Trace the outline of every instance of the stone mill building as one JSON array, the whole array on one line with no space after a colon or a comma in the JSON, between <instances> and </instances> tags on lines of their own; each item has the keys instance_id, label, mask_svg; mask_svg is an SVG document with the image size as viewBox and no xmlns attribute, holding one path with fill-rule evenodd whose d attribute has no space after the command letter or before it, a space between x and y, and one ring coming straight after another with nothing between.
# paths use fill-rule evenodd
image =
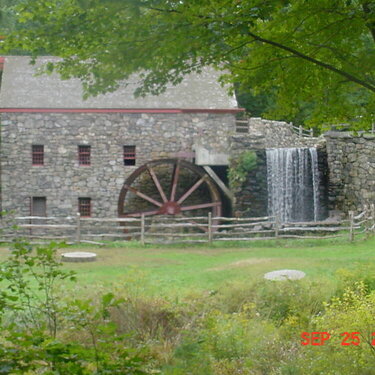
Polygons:
<instances>
[{"instance_id":1,"label":"stone mill building","mask_svg":"<svg viewBox=\"0 0 375 375\"><path fill-rule=\"evenodd\" d=\"M78 80L62 80L56 75L35 75L39 65L55 59L50 57L40 58L36 66L29 65L29 57L18 56L4 58L0 98L1 124L1 193L2 209L24 216L71 216L79 212L84 216L102 217L137 216L142 212L150 213L178 214L184 211L214 210L217 215L221 213L223 194L204 169L196 167L200 165L210 166L219 173L228 163L229 136L235 127L235 116L239 111L236 100L217 81L219 73L211 69L204 70L200 75L192 74L177 86L170 86L163 95L134 98L133 93L138 84L136 78L113 93L83 100L81 85Z\"/></svg>"},{"instance_id":2,"label":"stone mill building","mask_svg":"<svg viewBox=\"0 0 375 375\"><path fill-rule=\"evenodd\" d=\"M321 204L319 219L327 217L330 211L339 210L347 212L375 202L375 136L367 133L356 135L346 132L330 132L318 138L296 136L291 124L254 118L239 124L235 117L241 112L234 97L217 82L220 73L208 68L200 74L189 74L178 86L171 86L161 95L136 98L132 95L137 85L137 77L133 77L115 92L83 100L81 85L78 80L62 80L56 75L36 75L39 65L56 59L48 56L40 58L35 66L30 65L28 57L14 56L0 59L2 76L0 96L1 130L1 210L11 211L20 216L38 216L61 217L73 216L78 212L83 216L102 218L125 217L137 217L143 215L205 215L209 212L216 216L262 216L268 214L270 203L268 150L296 148L300 151L285 152L290 157L303 156L303 162L296 161L300 168L315 166L316 171L309 178L314 190L313 198L307 198ZM251 171L242 186L232 191L228 190L228 168L241 153L248 150L256 152L258 161L255 169ZM298 195L300 190L298 185L291 195Z\"/></svg>"}]
</instances>

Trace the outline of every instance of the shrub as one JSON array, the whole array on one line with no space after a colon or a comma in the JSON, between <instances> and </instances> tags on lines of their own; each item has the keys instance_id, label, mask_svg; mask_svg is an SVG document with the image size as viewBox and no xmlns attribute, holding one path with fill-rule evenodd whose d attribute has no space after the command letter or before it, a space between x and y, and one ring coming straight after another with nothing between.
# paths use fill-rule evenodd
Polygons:
<instances>
[{"instance_id":1,"label":"shrub","mask_svg":"<svg viewBox=\"0 0 375 375\"><path fill-rule=\"evenodd\" d=\"M279 327L287 319L291 316L305 323L313 316L321 312L324 308L323 303L332 296L333 291L322 283L318 282L308 282L303 280L297 281L287 281L283 282L262 280L251 284L238 283L236 284L230 284L226 287L216 296L216 301L211 303L221 310L227 312L240 312L245 309L249 317L255 317L270 320Z\"/></svg>"},{"instance_id":2,"label":"shrub","mask_svg":"<svg viewBox=\"0 0 375 375\"><path fill-rule=\"evenodd\" d=\"M340 287L338 288L337 295L342 296L346 288L353 288L360 279L363 282L367 292L369 293L375 290L375 269L374 264L354 264L354 267L350 268L341 268L336 271L335 276L338 278Z\"/></svg>"},{"instance_id":3,"label":"shrub","mask_svg":"<svg viewBox=\"0 0 375 375\"><path fill-rule=\"evenodd\" d=\"M253 151L246 151L242 153L236 158L232 159L228 174L229 182L231 189L236 189L240 188L247 178L250 171L251 171L256 167L257 163L257 154Z\"/></svg>"},{"instance_id":4,"label":"shrub","mask_svg":"<svg viewBox=\"0 0 375 375\"><path fill-rule=\"evenodd\" d=\"M63 299L57 292L58 283L65 280L75 280L74 273L64 270L56 259L57 244L53 243L47 246L34 249L28 244L16 243L7 261L0 265L0 279L3 289L1 296L0 314L4 318L1 325L2 335L0 342L0 374L19 374L34 373L70 375L102 374L141 375L149 374L152 366L146 363L147 357L140 355L140 351L130 348L127 342L127 337L118 334L116 325L110 320L110 310L124 302L110 293L102 295L99 303L95 303L92 299L80 300ZM79 339L71 340L69 330L76 333L80 332Z\"/></svg>"},{"instance_id":5,"label":"shrub","mask_svg":"<svg viewBox=\"0 0 375 375\"><path fill-rule=\"evenodd\" d=\"M322 346L307 346L301 347L298 360L294 359L294 365L296 370L296 374L307 375L319 374L362 375L370 375L374 373L375 348L372 334L375 332L375 293L368 294L364 284L361 280L353 286L346 289L342 296L333 298L330 303L327 304L325 313L317 317L313 321L313 330L319 332L330 332L331 338ZM352 339L346 340L350 345L342 345L343 340L347 335L343 332L359 332L357 337L361 340L358 345L351 344Z\"/></svg>"}]
</instances>

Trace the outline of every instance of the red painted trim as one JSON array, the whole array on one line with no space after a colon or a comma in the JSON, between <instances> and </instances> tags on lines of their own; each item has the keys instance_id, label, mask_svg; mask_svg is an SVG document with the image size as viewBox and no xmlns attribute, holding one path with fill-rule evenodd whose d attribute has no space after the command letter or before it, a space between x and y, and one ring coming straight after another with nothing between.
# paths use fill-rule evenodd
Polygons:
<instances>
[{"instance_id":1,"label":"red painted trim","mask_svg":"<svg viewBox=\"0 0 375 375\"><path fill-rule=\"evenodd\" d=\"M243 108L234 108L232 109L181 109L182 113L237 113L245 111L245 109Z\"/></svg>"},{"instance_id":2,"label":"red painted trim","mask_svg":"<svg viewBox=\"0 0 375 375\"><path fill-rule=\"evenodd\" d=\"M104 109L92 108L94 109L87 108L77 109L69 108L71 109L59 108L0 108L0 113L237 113L242 112L246 109L241 108L225 109L159 109Z\"/></svg>"}]
</instances>

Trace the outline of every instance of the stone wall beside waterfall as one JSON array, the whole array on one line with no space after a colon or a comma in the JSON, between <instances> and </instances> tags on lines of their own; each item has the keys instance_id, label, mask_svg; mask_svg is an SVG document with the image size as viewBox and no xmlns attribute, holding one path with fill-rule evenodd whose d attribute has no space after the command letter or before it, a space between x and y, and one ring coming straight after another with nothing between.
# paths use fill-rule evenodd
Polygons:
<instances>
[{"instance_id":1,"label":"stone wall beside waterfall","mask_svg":"<svg viewBox=\"0 0 375 375\"><path fill-rule=\"evenodd\" d=\"M325 134L328 158L329 176L328 190L329 206L330 210L339 210L346 213L350 210L359 211L363 209L364 205L369 205L375 203L375 135L367 133L356 135L346 132L330 131Z\"/></svg>"},{"instance_id":2,"label":"stone wall beside waterfall","mask_svg":"<svg viewBox=\"0 0 375 375\"><path fill-rule=\"evenodd\" d=\"M321 137L300 137L297 133L293 131L293 125L290 123L279 121L275 121L258 118L249 118L249 131L246 133L237 133L231 137L231 141L232 145L230 154L235 155L240 153L245 149L285 148L290 147L312 147L324 143L324 139Z\"/></svg>"}]
</instances>

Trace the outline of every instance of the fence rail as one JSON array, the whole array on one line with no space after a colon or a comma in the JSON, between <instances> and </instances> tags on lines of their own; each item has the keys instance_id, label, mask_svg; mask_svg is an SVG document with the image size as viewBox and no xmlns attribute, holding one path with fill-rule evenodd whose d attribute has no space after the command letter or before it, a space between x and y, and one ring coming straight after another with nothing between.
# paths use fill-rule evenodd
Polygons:
<instances>
[{"instance_id":1,"label":"fence rail","mask_svg":"<svg viewBox=\"0 0 375 375\"><path fill-rule=\"evenodd\" d=\"M292 128L294 132L295 133L300 137L313 137L314 135L313 129L312 128L308 129L303 128L302 126L298 126L298 127L293 125Z\"/></svg>"},{"instance_id":2,"label":"fence rail","mask_svg":"<svg viewBox=\"0 0 375 375\"><path fill-rule=\"evenodd\" d=\"M292 125L292 131L300 137L312 137L314 136L314 132L312 128L308 129L305 128L301 126L296 126ZM236 133L249 133L250 127L249 119L245 119L247 120L236 120L236 125L235 123L236 129Z\"/></svg>"},{"instance_id":3,"label":"fence rail","mask_svg":"<svg viewBox=\"0 0 375 375\"><path fill-rule=\"evenodd\" d=\"M215 241L255 241L273 239L301 238L312 239L335 238L346 238L351 242L360 234L367 236L375 234L375 204L364 208L359 214L355 215L353 211L348 213L348 218L344 220L330 220L315 222L280 222L277 217L270 216L250 218L216 217L209 216L191 217L180 217L160 216L156 217L142 216L138 218L82 218L78 213L76 217L39 217L33 216L15 217L11 225L9 218L2 220L3 229L1 236L2 241L9 241L19 237L34 241L44 241L53 239L76 243L84 242L101 244L105 241L114 241L139 240L142 244L151 243L211 243Z\"/></svg>"}]
</instances>

